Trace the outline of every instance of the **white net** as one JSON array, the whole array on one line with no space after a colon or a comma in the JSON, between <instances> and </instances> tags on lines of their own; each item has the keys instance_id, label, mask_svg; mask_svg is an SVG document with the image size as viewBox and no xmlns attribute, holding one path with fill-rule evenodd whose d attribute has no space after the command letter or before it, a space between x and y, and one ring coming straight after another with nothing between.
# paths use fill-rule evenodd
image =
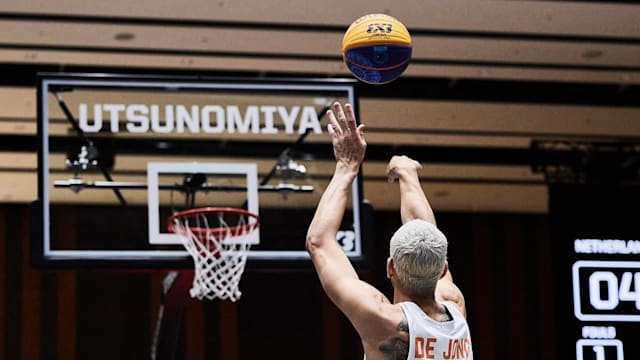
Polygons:
<instances>
[{"instance_id":1,"label":"white net","mask_svg":"<svg viewBox=\"0 0 640 360\"><path fill-rule=\"evenodd\" d=\"M216 298L237 301L240 297L239 283L244 270L250 245L255 242L254 236L258 225L257 216L240 209L216 208L205 208L192 210L174 215L170 220L170 225L172 229L181 239L184 246L194 260L195 272L190 294L192 298L212 300Z\"/></svg>"}]
</instances>

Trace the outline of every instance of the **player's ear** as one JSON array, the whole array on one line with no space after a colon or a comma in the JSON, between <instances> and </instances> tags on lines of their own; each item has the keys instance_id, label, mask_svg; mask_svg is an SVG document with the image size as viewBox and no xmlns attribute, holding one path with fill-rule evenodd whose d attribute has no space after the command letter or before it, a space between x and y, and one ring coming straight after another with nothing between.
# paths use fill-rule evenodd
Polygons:
<instances>
[{"instance_id":1,"label":"player's ear","mask_svg":"<svg viewBox=\"0 0 640 360\"><path fill-rule=\"evenodd\" d=\"M441 272L440 279L442 279L447 274L448 270L448 261L445 261L445 262L442 273Z\"/></svg>"},{"instance_id":2,"label":"player's ear","mask_svg":"<svg viewBox=\"0 0 640 360\"><path fill-rule=\"evenodd\" d=\"M395 270L393 262L393 260L390 256L387 260L386 270L388 279L391 279L392 276L395 276Z\"/></svg>"}]
</instances>

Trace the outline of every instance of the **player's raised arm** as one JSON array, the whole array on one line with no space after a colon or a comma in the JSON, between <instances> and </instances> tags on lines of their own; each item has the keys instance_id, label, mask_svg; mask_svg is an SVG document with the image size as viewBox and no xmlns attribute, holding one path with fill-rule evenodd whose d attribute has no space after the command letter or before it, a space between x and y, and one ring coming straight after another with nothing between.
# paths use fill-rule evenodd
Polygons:
<instances>
[{"instance_id":1,"label":"player's raised arm","mask_svg":"<svg viewBox=\"0 0 640 360\"><path fill-rule=\"evenodd\" d=\"M419 219L427 221L435 225L436 220L429 202L420 184L418 172L422 167L420 163L406 156L393 156L388 164L386 172L387 178L391 181L398 180L400 185L401 203L401 216L403 224L414 219Z\"/></svg>"},{"instance_id":2,"label":"player's raised arm","mask_svg":"<svg viewBox=\"0 0 640 360\"><path fill-rule=\"evenodd\" d=\"M436 225L435 217L431 206L422 188L419 178L419 171L422 167L420 163L406 156L393 156L387 167L386 174L390 181L398 180L400 188L401 212L401 217L403 224L416 219L421 219ZM466 308L464 298L461 292L454 282L447 265L446 271L442 278L437 283L435 294L436 300L453 302L466 317Z\"/></svg>"},{"instance_id":3,"label":"player's raised arm","mask_svg":"<svg viewBox=\"0 0 640 360\"><path fill-rule=\"evenodd\" d=\"M356 127L354 115L352 107L347 104L344 109L337 103L327 113L329 120L328 131L331 137L336 161L336 166L332 178L324 192L317 207L315 214L307 233L307 247L313 257L315 250L321 248L337 248L336 235L343 217L352 182L357 175L365 154L366 146L362 126Z\"/></svg>"},{"instance_id":4,"label":"player's raised arm","mask_svg":"<svg viewBox=\"0 0 640 360\"><path fill-rule=\"evenodd\" d=\"M353 108L347 104L343 109L341 105L336 103L328 113L330 123L328 127L334 150L336 166L332 179L322 195L307 233L306 246L323 287L329 297L351 321L362 337L368 338L369 333L376 330L376 323L380 327L378 313L381 303L388 302L383 294L370 285L360 280L348 258L336 241L336 235L342 220L353 180L357 175L365 153L366 145L362 125L356 126Z\"/></svg>"}]
</instances>

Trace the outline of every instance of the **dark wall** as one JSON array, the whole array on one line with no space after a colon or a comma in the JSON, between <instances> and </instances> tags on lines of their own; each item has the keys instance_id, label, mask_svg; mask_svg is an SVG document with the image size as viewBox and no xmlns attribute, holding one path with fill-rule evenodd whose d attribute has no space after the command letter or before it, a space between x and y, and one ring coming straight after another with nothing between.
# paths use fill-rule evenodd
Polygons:
<instances>
[{"instance_id":1,"label":"dark wall","mask_svg":"<svg viewBox=\"0 0 640 360\"><path fill-rule=\"evenodd\" d=\"M54 359L148 359L160 298L160 284L164 275L162 271L141 272L81 270L36 271L29 264L29 222L27 205L1 205L0 210L0 290L0 359ZM514 214L474 214L442 213L438 216L439 227L448 235L450 243L449 260L454 279L465 294L476 359L555 359L555 343L550 254L551 248L548 223L546 215ZM244 274L241 286L244 295L239 303L188 300L176 359L298 359L302 355L307 359L362 359L362 352L359 340L350 324L324 295L313 271L281 271L251 270ZM372 269L361 271L361 276L391 297L391 290L385 275L384 266L388 250L388 239L400 222L398 212L375 212L375 255ZM71 223L56 228L73 242L75 227Z\"/></svg>"}]
</instances>

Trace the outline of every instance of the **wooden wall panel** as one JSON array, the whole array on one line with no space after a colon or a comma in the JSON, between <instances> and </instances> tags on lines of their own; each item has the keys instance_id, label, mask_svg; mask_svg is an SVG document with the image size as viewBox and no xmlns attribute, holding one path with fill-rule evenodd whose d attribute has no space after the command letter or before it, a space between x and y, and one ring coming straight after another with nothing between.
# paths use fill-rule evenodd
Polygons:
<instances>
[{"instance_id":1,"label":"wooden wall panel","mask_svg":"<svg viewBox=\"0 0 640 360\"><path fill-rule=\"evenodd\" d=\"M29 13L35 10L43 14L57 14L122 17L141 17L153 19L176 19L233 22L256 22L290 24L308 24L344 26L366 12L384 12L400 18L410 27L433 29L440 28L473 31L496 31L576 35L601 35L635 37L637 33L631 25L636 21L640 13L638 9L629 4L586 3L582 4L567 2L509 2L494 0L480 2L466 1L411 0L403 2L403 7L387 0L356 0L348 2L333 0L322 2L301 4L294 0L280 0L277 6L258 0L231 2L204 3L194 0L177 3L158 3L152 0L145 0L132 3L125 0L115 0L107 4L87 2L80 0L66 0L56 3L40 0L27 1L9 0L2 3L0 10L21 13Z\"/></svg>"},{"instance_id":2,"label":"wooden wall panel","mask_svg":"<svg viewBox=\"0 0 640 360\"><path fill-rule=\"evenodd\" d=\"M527 238L527 242L533 245L536 263L535 271L534 283L539 293L531 300L537 304L537 310L531 312L536 322L537 327L532 327L538 334L533 334L533 338L539 339L539 343L545 344L544 347L533 348L538 352L537 359L551 360L555 359L557 336L556 327L551 325L556 321L556 310L553 304L555 300L554 295L554 291L551 285L554 275L552 268L552 251L555 251L550 236L550 230L548 221L537 221L531 228L530 236ZM548 241L540 241L537 239L543 239L546 237Z\"/></svg>"},{"instance_id":3,"label":"wooden wall panel","mask_svg":"<svg viewBox=\"0 0 640 360\"><path fill-rule=\"evenodd\" d=\"M516 219L510 220L505 221L506 249L505 259L506 267L506 286L508 290L509 299L504 310L508 318L507 330L509 335L509 340L507 348L507 358L521 358L524 349L528 348L528 329L524 328L522 324L526 324L526 316L530 308L527 306L526 295L526 284L528 284L525 268L528 264L523 233L524 228Z\"/></svg>"},{"instance_id":4,"label":"wooden wall panel","mask_svg":"<svg viewBox=\"0 0 640 360\"><path fill-rule=\"evenodd\" d=\"M322 305L321 309L322 323L322 335L323 339L321 360L332 360L336 358L335 354L340 353L341 347L343 344L341 326L341 314L337 308L326 295L322 295Z\"/></svg>"},{"instance_id":5,"label":"wooden wall panel","mask_svg":"<svg viewBox=\"0 0 640 360\"><path fill-rule=\"evenodd\" d=\"M21 296L22 300L20 317L29 321L22 321L20 331L20 358L25 359L37 359L41 357L41 346L33 346L41 343L40 321L38 321L41 317L41 277L37 271L31 267L30 260L29 227L28 208L22 207L16 210L18 216L11 225L20 230L16 233L19 237L9 241L18 241L21 248L21 266L18 271L22 272Z\"/></svg>"},{"instance_id":6,"label":"wooden wall panel","mask_svg":"<svg viewBox=\"0 0 640 360\"><path fill-rule=\"evenodd\" d=\"M639 107L580 105L537 103L527 103L528 98L520 102L494 102L439 100L435 99L390 99L361 97L360 102L361 120L371 129L394 130L388 135L387 142L392 142L399 129L414 134L417 129L427 134L436 134L440 133L477 135L488 134L498 134L505 136L515 133L525 136L540 135L573 136L608 136L613 137L636 136L640 135L640 129L634 121L640 111ZM4 121L23 121L30 124L35 124L36 114L36 93L34 87L6 87L0 87L0 96L5 104L0 118ZM121 94L114 93L96 92L95 103L122 102ZM66 99L71 109L77 109L72 99ZM164 93L161 101L171 101ZM207 102L207 97L201 97L203 104ZM157 101L149 94L149 101ZM35 135L35 125L30 127ZM328 142L328 138L320 138L324 142ZM58 131L67 128L64 124Z\"/></svg>"},{"instance_id":7,"label":"wooden wall panel","mask_svg":"<svg viewBox=\"0 0 640 360\"><path fill-rule=\"evenodd\" d=\"M8 291L7 284L7 269L6 265L7 251L7 240L8 238L6 230L6 220L4 208L0 208L0 293L1 291L0 300L0 350L0 360L5 360L6 338L6 332L9 330L7 325L8 321L6 316L7 312L6 303L6 299Z\"/></svg>"},{"instance_id":8,"label":"wooden wall panel","mask_svg":"<svg viewBox=\"0 0 640 360\"><path fill-rule=\"evenodd\" d=\"M0 232L0 242L4 245L2 249L5 253L4 257L5 261L3 271L5 275L4 282L5 286L2 293L4 305L4 315L3 330L4 339L3 340L4 346L1 350L5 359L19 359L21 356L22 335L23 322L30 322L37 321L37 318L30 317L23 320L22 304L23 298L23 262L27 259L26 254L23 254L23 241L26 241L26 234L22 233L23 229L20 225L21 221L19 212L21 207L13 206L1 206L0 215L3 219L4 226Z\"/></svg>"},{"instance_id":9,"label":"wooden wall panel","mask_svg":"<svg viewBox=\"0 0 640 360\"><path fill-rule=\"evenodd\" d=\"M56 301L55 315L56 326L51 328L54 333L57 340L57 353L58 359L77 360L77 318L78 314L77 307L77 271L59 271L55 273L55 294L51 294L49 296L55 295ZM68 220L61 223L62 224L55 230L58 232L57 236L61 241L64 247L72 248L77 241L77 225L75 216L66 216L62 215Z\"/></svg>"},{"instance_id":10,"label":"wooden wall panel","mask_svg":"<svg viewBox=\"0 0 640 360\"><path fill-rule=\"evenodd\" d=\"M494 261L492 247L492 237L490 233L489 224L475 219L472 223L473 231L472 236L472 250L474 254L473 267L475 269L473 279L473 287L470 289L461 289L466 296L465 300L469 303L468 318L472 331L472 339L474 350L474 356L481 358L496 358L497 345L495 341L486 342L479 339L477 334L481 333L487 336L496 337L496 319L497 313L494 305L495 299L495 290L492 285L495 279L495 274L492 270L492 265ZM451 272L458 278L460 271L451 264Z\"/></svg>"},{"instance_id":11,"label":"wooden wall panel","mask_svg":"<svg viewBox=\"0 0 640 360\"><path fill-rule=\"evenodd\" d=\"M240 350L240 346L244 345L240 339L240 333L238 309L239 305L234 303L220 301L217 305L219 313L219 317L218 332L220 340L219 341L219 354L220 358L234 360L239 359ZM252 345L246 344L247 347Z\"/></svg>"},{"instance_id":12,"label":"wooden wall panel","mask_svg":"<svg viewBox=\"0 0 640 360\"><path fill-rule=\"evenodd\" d=\"M61 47L95 49L128 49L133 53L143 51L187 52L191 55L216 55L227 54L252 56L264 54L280 54L284 57L317 57L334 60L345 73L347 67L340 63L340 46L343 35L342 31L310 31L306 29L283 29L254 26L241 27L235 26L202 27L185 25L180 27L161 25L137 24L126 25L126 31L136 35L129 41L123 42L113 36L124 30L122 24L105 24L89 22L57 22L54 30L51 23L44 21L0 20L0 43L23 43L44 47ZM550 43L546 40L473 38L459 38L441 35L414 33L411 38L413 48L412 57L417 62L424 59L456 59L460 62L491 62L498 58L506 62L565 64L578 63L585 60L579 55L593 48L593 44L581 42L562 42ZM589 62L591 66L626 67L635 67L638 48L625 44L602 44L597 47L602 54Z\"/></svg>"}]
</instances>

